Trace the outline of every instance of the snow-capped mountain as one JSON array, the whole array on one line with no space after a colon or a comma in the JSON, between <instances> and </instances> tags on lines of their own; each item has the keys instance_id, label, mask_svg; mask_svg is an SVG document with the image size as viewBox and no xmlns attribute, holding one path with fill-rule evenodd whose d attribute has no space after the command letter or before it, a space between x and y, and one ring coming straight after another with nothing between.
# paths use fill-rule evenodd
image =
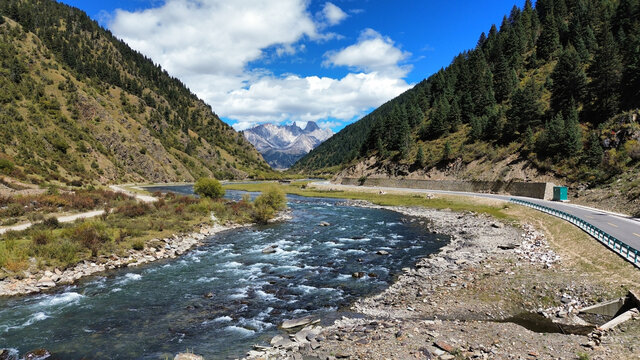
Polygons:
<instances>
[{"instance_id":1,"label":"snow-capped mountain","mask_svg":"<svg viewBox=\"0 0 640 360\"><path fill-rule=\"evenodd\" d=\"M314 122L309 121L303 130L295 124L287 125L262 124L243 132L246 139L253 144L271 166L276 169L286 169L293 165L296 161L333 135L333 132L329 129L322 129Z\"/></svg>"}]
</instances>

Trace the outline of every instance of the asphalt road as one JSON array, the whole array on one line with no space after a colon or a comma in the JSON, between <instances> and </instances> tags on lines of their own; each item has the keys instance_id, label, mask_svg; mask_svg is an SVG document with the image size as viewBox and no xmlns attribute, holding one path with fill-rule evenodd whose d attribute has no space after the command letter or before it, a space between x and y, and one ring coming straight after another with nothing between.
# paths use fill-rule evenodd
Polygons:
<instances>
[{"instance_id":1,"label":"asphalt road","mask_svg":"<svg viewBox=\"0 0 640 360\"><path fill-rule=\"evenodd\" d=\"M580 218L588 222L615 237L619 240L636 249L640 250L640 218L634 218L626 215L618 214L574 204L550 201L533 198L497 194L464 192L420 189L406 188L380 187L366 187L383 191L404 191L418 193L446 194L496 199L508 201L513 198L524 200L558 210L562 211ZM346 190L362 188L362 186L333 184L326 181L313 183L322 186L329 185L333 187L342 188Z\"/></svg>"}]
</instances>

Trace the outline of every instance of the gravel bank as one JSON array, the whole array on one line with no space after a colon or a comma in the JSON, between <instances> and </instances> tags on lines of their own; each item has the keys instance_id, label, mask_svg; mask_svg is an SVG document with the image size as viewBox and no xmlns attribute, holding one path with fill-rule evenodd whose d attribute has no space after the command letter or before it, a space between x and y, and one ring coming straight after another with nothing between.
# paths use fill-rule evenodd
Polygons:
<instances>
[{"instance_id":1,"label":"gravel bank","mask_svg":"<svg viewBox=\"0 0 640 360\"><path fill-rule=\"evenodd\" d=\"M600 338L565 334L555 330L551 320L569 321L579 307L607 299L614 284L605 281L597 282L581 276L563 265L562 259L549 248L543 234L527 224L517 228L483 215L432 210L420 208L384 207L413 217L424 218L426 227L431 231L451 236L452 241L439 252L421 260L412 268L403 269L404 273L383 293L356 301L350 309L365 316L339 319L327 327L309 325L290 334L290 339L275 337L271 347L257 347L246 355L248 359L487 359L576 359L582 355L595 359L638 359L640 348L634 338L640 331L639 321L631 321ZM357 201L358 206L372 206Z\"/></svg>"}]
</instances>

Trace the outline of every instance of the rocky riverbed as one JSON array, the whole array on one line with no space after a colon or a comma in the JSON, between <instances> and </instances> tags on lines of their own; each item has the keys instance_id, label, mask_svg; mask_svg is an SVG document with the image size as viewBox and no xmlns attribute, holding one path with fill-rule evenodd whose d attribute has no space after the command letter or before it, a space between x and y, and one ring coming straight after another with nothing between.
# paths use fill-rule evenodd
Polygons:
<instances>
[{"instance_id":1,"label":"rocky riverbed","mask_svg":"<svg viewBox=\"0 0 640 360\"><path fill-rule=\"evenodd\" d=\"M605 359L639 359L640 349L634 335L640 332L640 321L632 321L606 334L599 332L588 335L566 335L551 321L570 322L580 307L606 299L615 283L594 280L580 275L548 246L545 235L528 224L505 224L483 215L432 210L420 208L385 207L411 216L425 219L425 224L431 231L451 235L452 241L439 252L419 261L414 268L405 268L395 283L382 293L355 302L350 309L364 316L344 317L323 328L309 319L300 322L304 328L288 329L289 333L274 337L269 347L258 346L247 354L247 359L460 359L574 359L578 358ZM358 201L358 206L372 206Z\"/></svg>"}]
</instances>

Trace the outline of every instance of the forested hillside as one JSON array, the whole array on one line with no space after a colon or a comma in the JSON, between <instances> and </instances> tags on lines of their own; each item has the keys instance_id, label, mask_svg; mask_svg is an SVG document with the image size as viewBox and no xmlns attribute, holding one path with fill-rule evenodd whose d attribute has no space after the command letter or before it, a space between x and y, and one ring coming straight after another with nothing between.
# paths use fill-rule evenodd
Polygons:
<instances>
[{"instance_id":1,"label":"forested hillside","mask_svg":"<svg viewBox=\"0 0 640 360\"><path fill-rule=\"evenodd\" d=\"M534 5L527 0L523 8L514 7L501 24L480 35L476 48L459 54L448 67L439 71L331 138L298 162L292 170L309 173L346 171L359 176L377 175L426 177L456 169L452 176L459 178L526 178L528 173L542 174L569 183L602 184L621 176L630 179L630 189L638 188L637 174L640 158L640 127L637 116L640 103L640 1L636 0L540 0ZM638 198L640 190L629 195ZM516 163L519 171L512 171Z\"/></svg>"},{"instance_id":2,"label":"forested hillside","mask_svg":"<svg viewBox=\"0 0 640 360\"><path fill-rule=\"evenodd\" d=\"M271 171L260 155L242 136L220 120L210 107L196 97L178 80L170 76L160 67L113 36L80 10L49 0L3 0L0 4L0 138L0 174L37 183L74 183L141 181L188 181L201 176L215 176L219 178L240 178L267 176Z\"/></svg>"}]
</instances>

